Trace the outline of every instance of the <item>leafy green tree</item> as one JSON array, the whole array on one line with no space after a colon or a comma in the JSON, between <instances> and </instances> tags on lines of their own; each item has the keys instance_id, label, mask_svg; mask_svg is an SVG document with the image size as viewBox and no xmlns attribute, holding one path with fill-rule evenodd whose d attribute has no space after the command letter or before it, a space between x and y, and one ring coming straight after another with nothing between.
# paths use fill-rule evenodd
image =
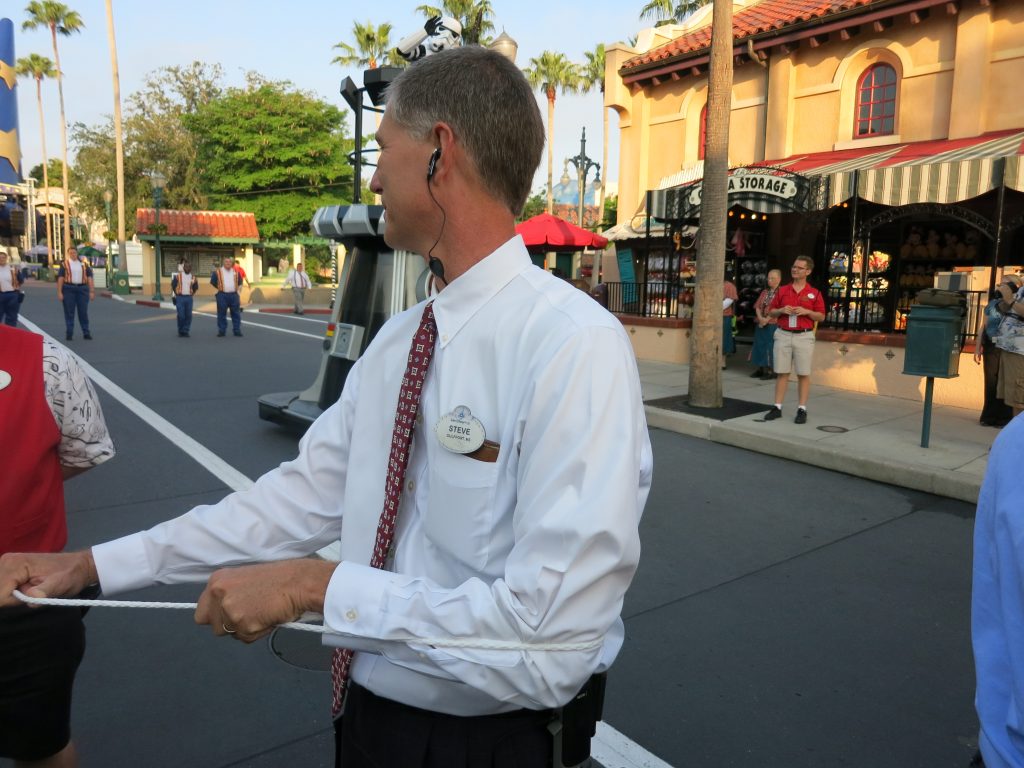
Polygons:
<instances>
[{"instance_id":1,"label":"leafy green tree","mask_svg":"<svg viewBox=\"0 0 1024 768\"><path fill-rule=\"evenodd\" d=\"M459 21L462 26L462 39L464 44L471 45L486 45L489 41L487 35L495 29L494 25L491 19L493 15L493 8L489 0L443 0L442 6L423 5L416 7L417 12L423 13L427 18L438 16L449 16Z\"/></svg>"},{"instance_id":2,"label":"leafy green tree","mask_svg":"<svg viewBox=\"0 0 1024 768\"><path fill-rule=\"evenodd\" d=\"M694 11L707 4L710 0L678 0L650 0L641 10L639 18L642 20L647 19L654 19L657 26L674 23L681 22Z\"/></svg>"},{"instance_id":3,"label":"leafy green tree","mask_svg":"<svg viewBox=\"0 0 1024 768\"><path fill-rule=\"evenodd\" d=\"M546 211L546 200L544 192L539 192L530 196L526 202L524 209L518 220L523 221Z\"/></svg>"},{"instance_id":4,"label":"leafy green tree","mask_svg":"<svg viewBox=\"0 0 1024 768\"><path fill-rule=\"evenodd\" d=\"M365 25L357 21L353 23L352 37L354 44L342 41L332 47L341 51L330 63L345 66L355 65L375 69L383 63L399 66L403 61L396 53L390 41L392 26L389 22L376 26L369 20Z\"/></svg>"},{"instance_id":5,"label":"leafy green tree","mask_svg":"<svg viewBox=\"0 0 1024 768\"><path fill-rule=\"evenodd\" d=\"M143 87L127 99L124 125L124 159L126 226L128 238L134 231L134 212L137 208L153 206L153 196L148 174L157 169L168 178L163 200L168 208L201 209L207 207L207 199L200 185L195 137L183 125L183 116L194 112L221 94L222 71L219 65L209 65L195 62L187 67L167 67L158 69L146 76ZM75 124L72 128L73 142L77 149L75 166L77 195L80 207L93 218L105 217L103 193L116 185L114 124L109 120L97 125Z\"/></svg>"},{"instance_id":6,"label":"leafy green tree","mask_svg":"<svg viewBox=\"0 0 1024 768\"><path fill-rule=\"evenodd\" d=\"M174 66L159 68L146 77L143 88L128 98L129 117L125 129L127 142L132 144L137 161L135 169L126 172L126 178L133 172L145 174L157 169L168 178L163 200L168 208L201 209L207 207L207 200L201 187L195 137L184 125L183 120L222 95L223 70L219 64L205 64L197 61L186 67ZM147 179L142 184L146 206L152 206L152 193Z\"/></svg>"},{"instance_id":7,"label":"leafy green tree","mask_svg":"<svg viewBox=\"0 0 1024 768\"><path fill-rule=\"evenodd\" d=\"M603 206L603 216L601 226L604 229L610 228L616 224L617 218L617 196L612 196L604 199Z\"/></svg>"},{"instance_id":8,"label":"leafy green tree","mask_svg":"<svg viewBox=\"0 0 1024 768\"><path fill-rule=\"evenodd\" d=\"M195 137L202 189L209 197L211 207L223 210L245 210L254 212L263 238L280 239L308 233L310 219L318 207L350 199L352 172L345 156L354 143L345 137L343 112L286 82L269 82L251 75L247 87L232 89L182 118L185 126Z\"/></svg>"},{"instance_id":9,"label":"leafy green tree","mask_svg":"<svg viewBox=\"0 0 1024 768\"><path fill-rule=\"evenodd\" d=\"M57 39L57 35L66 36L79 32L85 25L80 15L63 4L52 0L32 0L25 9L28 18L22 25L23 30L33 30L40 27L48 28L51 34L57 77L60 110L63 166L62 183L66 214L63 218L64 226L63 244L65 248L72 242L70 230L70 205L69 180L67 175L68 159L67 125L63 92L63 80Z\"/></svg>"},{"instance_id":10,"label":"leafy green tree","mask_svg":"<svg viewBox=\"0 0 1024 768\"><path fill-rule=\"evenodd\" d=\"M609 131L608 126L608 110L604 104L605 82L605 45L601 43L592 51L585 52L586 62L581 68L581 90L587 92L597 89L600 95L603 120L602 132L603 144L601 168L605 174L602 178L598 203L599 210L603 210L605 195L605 184L607 179Z\"/></svg>"},{"instance_id":11,"label":"leafy green tree","mask_svg":"<svg viewBox=\"0 0 1024 768\"><path fill-rule=\"evenodd\" d=\"M58 158L50 158L46 164L40 163L33 166L29 172L28 176L36 181L38 186L46 186L46 180L49 176L53 176L54 178L61 177L63 173L63 162ZM69 171L69 177L74 177L74 170L72 167Z\"/></svg>"},{"instance_id":12,"label":"leafy green tree","mask_svg":"<svg viewBox=\"0 0 1024 768\"><path fill-rule=\"evenodd\" d=\"M41 166L41 178L37 178L44 188L49 188L49 164L47 156L45 136L45 123L41 92L42 80L56 77L57 72L52 60L38 54L33 53L26 57L18 59L16 63L16 75L23 77L30 77L34 79L36 84L38 112L39 116L41 148L43 159ZM45 216L47 248L52 248L53 241L52 232L52 218L48 211Z\"/></svg>"},{"instance_id":13,"label":"leafy green tree","mask_svg":"<svg viewBox=\"0 0 1024 768\"><path fill-rule=\"evenodd\" d=\"M530 84L545 94L548 102L548 139L547 212L551 213L553 209L553 169L554 111L557 90L561 90L563 94L578 92L581 84L581 75L579 66L571 62L564 54L545 50L539 57L531 59L530 66L524 72Z\"/></svg>"}]
</instances>

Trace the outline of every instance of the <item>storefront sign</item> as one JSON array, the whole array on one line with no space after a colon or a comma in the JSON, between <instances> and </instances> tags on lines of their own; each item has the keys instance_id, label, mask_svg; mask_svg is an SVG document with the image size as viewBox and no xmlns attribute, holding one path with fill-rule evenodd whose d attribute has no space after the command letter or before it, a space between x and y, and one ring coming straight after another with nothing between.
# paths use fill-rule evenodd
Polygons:
<instances>
[{"instance_id":1,"label":"storefront sign","mask_svg":"<svg viewBox=\"0 0 1024 768\"><path fill-rule=\"evenodd\" d=\"M797 185L792 179L770 174L752 172L745 169L738 169L728 180L728 195L756 193L786 199L794 198L798 191ZM689 196L689 203L694 206L700 205L703 183L698 183L692 189Z\"/></svg>"}]
</instances>

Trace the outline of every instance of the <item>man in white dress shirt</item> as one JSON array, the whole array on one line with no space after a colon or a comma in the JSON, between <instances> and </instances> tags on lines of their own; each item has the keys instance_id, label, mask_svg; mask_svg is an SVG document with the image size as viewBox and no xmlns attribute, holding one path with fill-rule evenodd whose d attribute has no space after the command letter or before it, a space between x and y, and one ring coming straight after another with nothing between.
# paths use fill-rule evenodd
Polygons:
<instances>
[{"instance_id":1,"label":"man in white dress shirt","mask_svg":"<svg viewBox=\"0 0 1024 768\"><path fill-rule=\"evenodd\" d=\"M640 555L638 525L651 483L652 459L634 354L622 324L584 293L534 266L515 228L543 150L544 129L533 93L519 69L496 53L474 45L437 54L406 68L388 89L388 106L376 136L381 151L371 185L386 207L388 245L426 255L436 279L432 306L437 336L422 391L398 507L396 533L384 569L369 567L384 503L397 401L424 303L387 322L349 373L340 400L312 425L300 443L298 457L261 477L252 488L141 533L65 556L10 555L0 560L0 605L16 586L36 594L70 594L97 580L108 595L158 583L208 580L195 617L216 634L252 642L308 610L324 613L327 644L355 650L344 713L335 729L344 767L454 765L551 765L551 711L568 703L593 674L611 666L625 638L620 612ZM459 452L437 435L458 420L484 444L470 454ZM341 563L306 558L341 536Z\"/></svg>"},{"instance_id":2,"label":"man in white dress shirt","mask_svg":"<svg viewBox=\"0 0 1024 768\"><path fill-rule=\"evenodd\" d=\"M287 280L293 291L294 309L294 314L300 315L304 314L304 299L305 291L312 288L311 282L309 277L306 273L302 263L298 262L293 270L289 274Z\"/></svg>"}]
</instances>

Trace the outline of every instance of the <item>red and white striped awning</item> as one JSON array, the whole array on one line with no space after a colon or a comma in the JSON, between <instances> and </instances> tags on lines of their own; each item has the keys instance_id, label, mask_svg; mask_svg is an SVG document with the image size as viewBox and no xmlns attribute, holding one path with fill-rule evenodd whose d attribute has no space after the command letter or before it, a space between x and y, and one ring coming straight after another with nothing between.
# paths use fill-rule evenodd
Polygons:
<instances>
[{"instance_id":1,"label":"red and white striped awning","mask_svg":"<svg viewBox=\"0 0 1024 768\"><path fill-rule=\"evenodd\" d=\"M999 187L1000 160L1005 160L1003 180L1007 187L1024 192L1024 130L1014 129L954 140L947 139L847 149L797 155L778 160L759 162L754 166L772 166L807 177L828 179L828 193L824 202L826 206L832 206L856 197L889 206L898 206L924 202L949 204L976 197ZM698 183L700 179L667 177L653 193L652 213L657 219L664 216L667 187L679 189ZM748 204L767 214L786 210L768 200Z\"/></svg>"},{"instance_id":2,"label":"red and white striped awning","mask_svg":"<svg viewBox=\"0 0 1024 768\"><path fill-rule=\"evenodd\" d=\"M881 147L861 148L803 155L765 163L807 176L829 177L828 205L834 205L856 196L880 204L894 206L925 202L952 203L976 197L999 186L998 159L1006 158L1005 182L1008 187L1024 192L1024 165L1020 161L1024 146L1024 131L1015 130L986 134L966 139L925 141ZM853 189L854 171L857 171L857 189Z\"/></svg>"}]
</instances>

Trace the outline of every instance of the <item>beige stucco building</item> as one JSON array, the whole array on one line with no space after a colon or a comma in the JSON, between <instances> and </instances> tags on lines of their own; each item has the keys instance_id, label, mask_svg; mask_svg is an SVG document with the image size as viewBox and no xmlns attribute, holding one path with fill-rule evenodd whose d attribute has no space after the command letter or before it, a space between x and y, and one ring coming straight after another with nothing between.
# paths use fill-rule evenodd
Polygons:
<instances>
[{"instance_id":1,"label":"beige stucco building","mask_svg":"<svg viewBox=\"0 0 1024 768\"><path fill-rule=\"evenodd\" d=\"M798 208L777 197L730 193L730 242L738 229L745 248L732 255L739 283L740 267L785 267L798 252L815 258L815 282L830 299L830 313L818 335L818 380L863 391L901 392L916 397L918 379L901 376L907 312L917 290L947 271L971 273L964 286L977 292L976 304L999 269L1024 262L1024 171L1019 160L1024 142L1024 100L1017 95L1024 78L1024 1L858 0L831 3L818 0L740 0L734 4L734 75L730 114L729 161L738 182L742 175L771 175L808 183L809 197ZM667 298L623 316L641 356L680 361L688 359L688 325L673 297L693 259L671 235L699 222L699 209L684 200L699 200L712 7L708 4L683 23L642 31L634 49L620 43L607 47L605 104L620 115L619 221L641 229L646 211L669 224L665 237L631 242L639 282ZM963 364L960 378L940 388L940 401L975 406L982 390L973 364Z\"/></svg>"}]
</instances>

